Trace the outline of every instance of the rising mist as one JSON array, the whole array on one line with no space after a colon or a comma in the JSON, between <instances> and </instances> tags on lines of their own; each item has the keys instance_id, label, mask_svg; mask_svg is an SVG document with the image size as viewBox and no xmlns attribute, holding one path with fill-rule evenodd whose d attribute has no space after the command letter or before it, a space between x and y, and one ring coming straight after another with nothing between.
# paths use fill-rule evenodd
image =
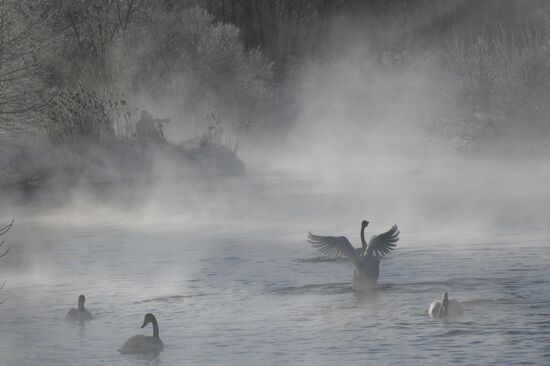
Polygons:
<instances>
[{"instance_id":1,"label":"rising mist","mask_svg":"<svg viewBox=\"0 0 550 366\"><path fill-rule=\"evenodd\" d=\"M119 364L358 364L368 359L379 364L461 364L517 364L521 359L546 364L547 257L549 209L550 67L550 5L538 0L383 1L197 0L171 1L45 0L0 2L0 54L0 227L16 221L2 237L10 253L0 258L0 302L0 327L0 365ZM368 235L386 232L395 222L401 231L396 249L380 263L378 291L364 299L353 290L350 263L319 254L307 243L306 234L345 236L358 249L361 220L369 220ZM145 313L155 313L166 349L151 357L128 358L115 352L130 335L151 333L150 325L140 330ZM440 322L427 316L427 306L445 291L462 302L465 312L461 319ZM76 327L62 319L82 292L95 320Z\"/></svg>"}]
</instances>

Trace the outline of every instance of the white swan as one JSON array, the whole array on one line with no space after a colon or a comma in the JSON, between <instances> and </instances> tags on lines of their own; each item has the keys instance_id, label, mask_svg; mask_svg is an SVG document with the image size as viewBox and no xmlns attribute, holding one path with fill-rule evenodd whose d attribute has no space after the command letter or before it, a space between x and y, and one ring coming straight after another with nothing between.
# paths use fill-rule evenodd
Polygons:
<instances>
[{"instance_id":1,"label":"white swan","mask_svg":"<svg viewBox=\"0 0 550 366\"><path fill-rule=\"evenodd\" d=\"M439 317L456 316L462 314L462 308L459 302L455 299L449 300L446 290L443 295L441 300L434 300L429 307L428 314L433 317Z\"/></svg>"},{"instance_id":2,"label":"white swan","mask_svg":"<svg viewBox=\"0 0 550 366\"><path fill-rule=\"evenodd\" d=\"M361 227L361 232L362 248L356 249L353 247L346 237L319 236L309 233L308 237L308 241L323 254L338 257L345 255L354 266L353 287L355 290L366 291L376 288L379 272L380 257L390 253L396 246L399 239L399 231L397 225L394 224L390 230L382 234L372 236L367 244L364 236L364 232L369 222L364 220Z\"/></svg>"},{"instance_id":3,"label":"white swan","mask_svg":"<svg viewBox=\"0 0 550 366\"><path fill-rule=\"evenodd\" d=\"M84 295L80 295L78 299L78 308L71 308L68 312L65 317L66 320L73 321L86 321L91 320L94 318L90 311L84 308L85 301L85 297Z\"/></svg>"},{"instance_id":4,"label":"white swan","mask_svg":"<svg viewBox=\"0 0 550 366\"><path fill-rule=\"evenodd\" d=\"M144 319L143 324L140 328L144 328L147 324L152 323L153 327L153 336L136 335L132 337L130 337L118 351L124 354L130 354L155 353L161 351L164 347L163 343L159 337L159 329L157 321L153 314L147 313Z\"/></svg>"}]
</instances>

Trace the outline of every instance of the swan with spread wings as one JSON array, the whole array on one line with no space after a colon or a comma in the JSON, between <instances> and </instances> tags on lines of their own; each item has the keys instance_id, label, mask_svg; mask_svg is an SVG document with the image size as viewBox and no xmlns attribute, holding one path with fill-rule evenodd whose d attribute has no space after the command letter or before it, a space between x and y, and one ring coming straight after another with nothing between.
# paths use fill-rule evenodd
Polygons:
<instances>
[{"instance_id":1,"label":"swan with spread wings","mask_svg":"<svg viewBox=\"0 0 550 366\"><path fill-rule=\"evenodd\" d=\"M368 221L364 220L361 227L361 234L362 248L355 249L346 237L321 236L315 235L309 232L308 237L308 241L319 251L323 254L337 257L346 256L354 267L353 288L357 290L370 290L377 287L376 286L379 275L380 263L380 258L390 253L396 246L399 239L399 229L395 224L387 232L377 235L372 236L367 244L365 237L365 230L369 223Z\"/></svg>"}]
</instances>

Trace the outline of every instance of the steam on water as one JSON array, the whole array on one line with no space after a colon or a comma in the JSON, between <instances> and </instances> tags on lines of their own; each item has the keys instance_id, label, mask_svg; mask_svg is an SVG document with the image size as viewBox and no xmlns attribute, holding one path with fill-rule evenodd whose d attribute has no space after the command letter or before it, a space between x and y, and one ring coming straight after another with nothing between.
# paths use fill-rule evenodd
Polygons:
<instances>
[{"instance_id":1,"label":"steam on water","mask_svg":"<svg viewBox=\"0 0 550 366\"><path fill-rule=\"evenodd\" d=\"M15 218L13 228L1 237L11 249L0 261L0 302L0 365L253 364L404 364L548 364L547 346L550 222L548 140L549 5L542 1L487 1L481 4L464 1L420 1L413 4L378 1L309 2L275 1L250 4L230 1L160 2L117 2L130 12L127 24L80 3L43 1L0 4L0 11L13 12L4 32L21 36L33 55L11 47L0 77L24 65L33 70L0 90L0 142L1 228ZM367 235L381 233L397 223L401 231L398 247L382 262L378 291L363 297L351 290L352 268L346 261L322 257L306 241L307 232L346 237L358 248L361 220L369 220ZM139 329L147 312L156 315L165 347L161 354L133 357L115 352L130 335L153 333L150 328ZM462 304L464 315L448 321L427 317L428 306L445 291ZM158 118L168 118L161 140L144 142L135 129L142 109ZM78 326L62 320L82 292L95 320ZM78 98L105 112L103 120L86 110L68 111ZM92 26L98 21L114 33L111 41L98 37ZM32 48L31 44L49 44L48 51ZM20 97L24 85L29 97Z\"/></svg>"}]
</instances>

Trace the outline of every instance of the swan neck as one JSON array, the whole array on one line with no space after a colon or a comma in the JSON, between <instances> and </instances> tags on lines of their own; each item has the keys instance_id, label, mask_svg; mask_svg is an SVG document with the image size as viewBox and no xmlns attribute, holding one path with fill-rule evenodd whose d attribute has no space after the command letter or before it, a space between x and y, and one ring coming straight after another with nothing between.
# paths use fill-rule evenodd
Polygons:
<instances>
[{"instance_id":1,"label":"swan neck","mask_svg":"<svg viewBox=\"0 0 550 366\"><path fill-rule=\"evenodd\" d=\"M153 337L158 339L159 337L159 327L156 318L154 318L152 319L153 333Z\"/></svg>"},{"instance_id":2,"label":"swan neck","mask_svg":"<svg viewBox=\"0 0 550 366\"><path fill-rule=\"evenodd\" d=\"M446 316L448 311L449 301L447 298L444 298L441 302L441 303L437 316L441 317L442 316Z\"/></svg>"},{"instance_id":3,"label":"swan neck","mask_svg":"<svg viewBox=\"0 0 550 366\"><path fill-rule=\"evenodd\" d=\"M447 299L448 298L444 299L442 303L444 311L446 312L448 308L449 304L449 300Z\"/></svg>"},{"instance_id":4,"label":"swan neck","mask_svg":"<svg viewBox=\"0 0 550 366\"><path fill-rule=\"evenodd\" d=\"M363 249L366 250L367 248L367 243L365 239L365 231L366 227L364 226L362 226L361 231L361 240Z\"/></svg>"}]
</instances>

